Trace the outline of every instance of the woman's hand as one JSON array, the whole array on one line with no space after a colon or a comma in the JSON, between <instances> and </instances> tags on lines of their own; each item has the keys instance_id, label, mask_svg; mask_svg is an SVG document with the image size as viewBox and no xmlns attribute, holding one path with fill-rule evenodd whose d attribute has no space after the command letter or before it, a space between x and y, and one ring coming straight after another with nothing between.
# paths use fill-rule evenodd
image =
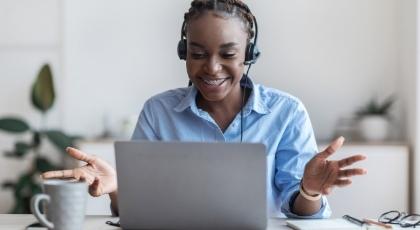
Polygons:
<instances>
[{"instance_id":1,"label":"woman's hand","mask_svg":"<svg viewBox=\"0 0 420 230\"><path fill-rule=\"evenodd\" d=\"M89 185L89 192L91 195L96 197L105 194L116 192L117 188L117 181L115 169L105 161L95 156L87 154L81 151L74 148L68 147L66 150L69 155L75 159L83 161L87 163L87 164L81 167L73 169L53 171L46 172L42 174L43 179L47 179L58 178L58 179L73 178L79 180L85 180Z\"/></svg>"},{"instance_id":2,"label":"woman's hand","mask_svg":"<svg viewBox=\"0 0 420 230\"><path fill-rule=\"evenodd\" d=\"M322 194L326 195L330 194L333 187L336 186L342 187L351 184L350 177L357 175L363 175L367 173L366 169L358 168L344 168L351 165L356 162L366 159L366 157L362 155L354 155L334 162L326 159L339 149L343 145L344 137L339 137L334 141L323 151L314 156L307 164L305 167L302 184L304 191L311 195Z\"/></svg>"}]
</instances>

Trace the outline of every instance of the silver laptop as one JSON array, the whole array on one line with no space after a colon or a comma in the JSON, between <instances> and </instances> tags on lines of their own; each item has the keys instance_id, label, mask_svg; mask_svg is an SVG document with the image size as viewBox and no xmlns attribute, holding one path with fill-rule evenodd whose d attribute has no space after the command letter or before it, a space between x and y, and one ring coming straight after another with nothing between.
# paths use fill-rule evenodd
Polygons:
<instances>
[{"instance_id":1,"label":"silver laptop","mask_svg":"<svg viewBox=\"0 0 420 230\"><path fill-rule=\"evenodd\" d=\"M167 142L131 141L129 142L115 142L120 222L123 229L210 229L214 230L223 229L259 230L266 229L267 221L266 192L266 161L265 146L261 144L227 143Z\"/></svg>"}]
</instances>

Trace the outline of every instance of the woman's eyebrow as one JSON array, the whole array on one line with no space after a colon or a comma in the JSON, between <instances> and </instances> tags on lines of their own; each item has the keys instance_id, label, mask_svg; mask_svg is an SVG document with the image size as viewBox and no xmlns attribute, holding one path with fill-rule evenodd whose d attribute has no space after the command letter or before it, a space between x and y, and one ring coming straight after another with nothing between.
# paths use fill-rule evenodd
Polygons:
<instances>
[{"instance_id":1,"label":"woman's eyebrow","mask_svg":"<svg viewBox=\"0 0 420 230\"><path fill-rule=\"evenodd\" d=\"M231 42L223 44L219 47L222 49L231 48L239 45L239 43Z\"/></svg>"},{"instance_id":2,"label":"woman's eyebrow","mask_svg":"<svg viewBox=\"0 0 420 230\"><path fill-rule=\"evenodd\" d=\"M204 49L205 47L204 46L199 44L200 43L193 42L189 42L189 45L192 46L193 46Z\"/></svg>"},{"instance_id":3,"label":"woman's eyebrow","mask_svg":"<svg viewBox=\"0 0 420 230\"><path fill-rule=\"evenodd\" d=\"M219 47L222 49L225 49L234 47L239 45L239 43L234 42L230 42L228 43L223 44ZM198 43L194 42L190 42L189 45L191 46L193 46L204 49L206 48L202 45Z\"/></svg>"}]
</instances>

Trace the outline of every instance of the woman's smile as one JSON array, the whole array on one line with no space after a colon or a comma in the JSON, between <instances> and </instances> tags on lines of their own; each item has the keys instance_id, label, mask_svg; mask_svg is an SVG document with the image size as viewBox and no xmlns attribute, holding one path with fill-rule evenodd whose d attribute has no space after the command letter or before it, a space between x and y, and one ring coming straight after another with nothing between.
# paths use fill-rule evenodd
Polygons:
<instances>
[{"instance_id":1,"label":"woman's smile","mask_svg":"<svg viewBox=\"0 0 420 230\"><path fill-rule=\"evenodd\" d=\"M219 86L223 84L226 80L230 78L231 77L219 78L202 77L200 77L200 78L205 84L213 86Z\"/></svg>"}]
</instances>

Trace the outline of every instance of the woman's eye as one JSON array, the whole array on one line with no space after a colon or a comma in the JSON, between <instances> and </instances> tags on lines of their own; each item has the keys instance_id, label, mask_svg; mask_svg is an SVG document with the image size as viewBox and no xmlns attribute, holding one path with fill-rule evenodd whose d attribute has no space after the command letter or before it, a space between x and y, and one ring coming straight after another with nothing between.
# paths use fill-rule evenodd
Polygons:
<instances>
[{"instance_id":1,"label":"woman's eye","mask_svg":"<svg viewBox=\"0 0 420 230\"><path fill-rule=\"evenodd\" d=\"M191 57L194 59L200 59L205 57L206 56L205 53L191 53Z\"/></svg>"},{"instance_id":2,"label":"woman's eye","mask_svg":"<svg viewBox=\"0 0 420 230\"><path fill-rule=\"evenodd\" d=\"M227 59L235 57L235 53L224 53L226 54L222 54L223 59L224 58L228 58Z\"/></svg>"}]
</instances>

